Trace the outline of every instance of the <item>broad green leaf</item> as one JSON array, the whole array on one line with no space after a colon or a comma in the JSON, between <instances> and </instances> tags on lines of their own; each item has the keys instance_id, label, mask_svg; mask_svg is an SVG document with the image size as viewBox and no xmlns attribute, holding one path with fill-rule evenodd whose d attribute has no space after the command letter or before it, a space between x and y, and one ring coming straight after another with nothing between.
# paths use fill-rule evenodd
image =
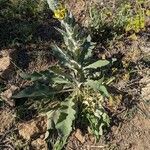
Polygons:
<instances>
[{"instance_id":1,"label":"broad green leaf","mask_svg":"<svg viewBox=\"0 0 150 150\"><path fill-rule=\"evenodd\" d=\"M40 74L36 72L35 72L31 74L23 73L21 73L20 76L24 79L28 80L35 81L41 78L42 77L41 74Z\"/></svg>"},{"instance_id":2,"label":"broad green leaf","mask_svg":"<svg viewBox=\"0 0 150 150\"><path fill-rule=\"evenodd\" d=\"M61 77L55 77L50 79L56 84L67 84L72 83L67 80Z\"/></svg>"},{"instance_id":3,"label":"broad green leaf","mask_svg":"<svg viewBox=\"0 0 150 150\"><path fill-rule=\"evenodd\" d=\"M106 60L99 60L89 65L84 67L83 69L85 70L86 69L95 69L108 65L110 62Z\"/></svg>"},{"instance_id":4,"label":"broad green leaf","mask_svg":"<svg viewBox=\"0 0 150 150\"><path fill-rule=\"evenodd\" d=\"M75 116L76 112L74 109L75 103L73 102L74 98L74 96L70 96L63 102L61 102L61 106L57 110L50 112L49 111L48 118L49 123L48 126L48 130L53 128L57 129L59 137L58 138L55 144L54 145L54 149L57 150L61 150L66 143L66 141L72 130L73 122L75 120Z\"/></svg>"},{"instance_id":5,"label":"broad green leaf","mask_svg":"<svg viewBox=\"0 0 150 150\"><path fill-rule=\"evenodd\" d=\"M96 91L100 90L99 89L99 86L102 85L103 79L103 78L99 80L90 80L89 78L85 84L89 86Z\"/></svg>"},{"instance_id":6,"label":"broad green leaf","mask_svg":"<svg viewBox=\"0 0 150 150\"><path fill-rule=\"evenodd\" d=\"M57 57L62 59L66 61L69 61L69 58L65 52L59 47L55 44L52 44L51 48L52 46L52 49Z\"/></svg>"},{"instance_id":7,"label":"broad green leaf","mask_svg":"<svg viewBox=\"0 0 150 150\"><path fill-rule=\"evenodd\" d=\"M86 54L85 55L84 60L86 61L91 58L93 54L92 55L92 50L93 50L95 46L93 45L89 45L87 48L88 50Z\"/></svg>"},{"instance_id":8,"label":"broad green leaf","mask_svg":"<svg viewBox=\"0 0 150 150\"><path fill-rule=\"evenodd\" d=\"M76 23L73 29L73 31L74 35L73 35L75 39L78 34L80 29L81 31L81 29L79 27L78 23L77 25Z\"/></svg>"},{"instance_id":9,"label":"broad green leaf","mask_svg":"<svg viewBox=\"0 0 150 150\"><path fill-rule=\"evenodd\" d=\"M92 88L96 91L98 91L105 95L106 97L110 97L110 96L106 88L102 83L103 80L99 79L101 80L87 80L86 85L90 86Z\"/></svg>"},{"instance_id":10,"label":"broad green leaf","mask_svg":"<svg viewBox=\"0 0 150 150\"><path fill-rule=\"evenodd\" d=\"M48 70L44 71L36 72L34 72L30 74L25 73L21 73L20 76L24 79L32 81L36 81L42 79L46 79L47 77L47 79L53 76L54 74Z\"/></svg>"},{"instance_id":11,"label":"broad green leaf","mask_svg":"<svg viewBox=\"0 0 150 150\"><path fill-rule=\"evenodd\" d=\"M68 97L65 101L61 103L61 107L60 109L61 113L59 117L59 119L56 125L56 127L64 136L68 136L72 130L72 122L75 118L75 113L76 113L74 109L73 108L75 104L73 101L74 100L74 96L70 97ZM62 119L63 118L65 119Z\"/></svg>"},{"instance_id":12,"label":"broad green leaf","mask_svg":"<svg viewBox=\"0 0 150 150\"><path fill-rule=\"evenodd\" d=\"M55 91L49 87L45 85L41 84L35 84L35 85L28 87L27 87L18 93L19 94L13 95L12 99L13 98L22 98L37 97L48 97L48 96L56 94L56 91Z\"/></svg>"},{"instance_id":13,"label":"broad green leaf","mask_svg":"<svg viewBox=\"0 0 150 150\"><path fill-rule=\"evenodd\" d=\"M70 81L72 81L72 76L64 71L63 69L58 66L53 66L49 68L52 72L53 70L53 74L54 73L57 75L64 77Z\"/></svg>"},{"instance_id":14,"label":"broad green leaf","mask_svg":"<svg viewBox=\"0 0 150 150\"><path fill-rule=\"evenodd\" d=\"M92 55L92 48L95 48L90 46L92 45L88 42L86 42L84 47L83 48L80 53L79 62L81 62L81 65L84 61L85 60L91 57Z\"/></svg>"},{"instance_id":15,"label":"broad green leaf","mask_svg":"<svg viewBox=\"0 0 150 150\"><path fill-rule=\"evenodd\" d=\"M54 53L57 57L59 59L59 63L67 67L72 70L77 69L81 66L67 54L60 48L56 45L52 45L52 50L53 48Z\"/></svg>"},{"instance_id":16,"label":"broad green leaf","mask_svg":"<svg viewBox=\"0 0 150 150\"><path fill-rule=\"evenodd\" d=\"M60 48L56 45L53 44L52 46L52 50L53 50L55 56L59 59L59 63L68 67L69 65L70 67L70 59L68 55Z\"/></svg>"},{"instance_id":17,"label":"broad green leaf","mask_svg":"<svg viewBox=\"0 0 150 150\"><path fill-rule=\"evenodd\" d=\"M71 58L75 57L75 54L73 50L74 46L74 43L72 41L72 37L71 40L69 36L64 30L57 28L55 28L56 30L62 34L64 41L64 42L66 46L66 51L68 52L66 52L70 57L71 55Z\"/></svg>"},{"instance_id":18,"label":"broad green leaf","mask_svg":"<svg viewBox=\"0 0 150 150\"><path fill-rule=\"evenodd\" d=\"M110 97L110 95L107 90L105 86L104 85L100 85L99 88L99 89L106 97Z\"/></svg>"},{"instance_id":19,"label":"broad green leaf","mask_svg":"<svg viewBox=\"0 0 150 150\"><path fill-rule=\"evenodd\" d=\"M55 118L55 110L51 110L46 113L47 117L47 121L48 119L47 124L47 130L49 130L54 128L54 125L53 118Z\"/></svg>"},{"instance_id":20,"label":"broad green leaf","mask_svg":"<svg viewBox=\"0 0 150 150\"><path fill-rule=\"evenodd\" d=\"M92 51L95 47L95 43L91 42L91 39L90 34L85 41L82 46L82 50L81 51L79 60L81 63L81 64L88 59L92 57Z\"/></svg>"}]
</instances>

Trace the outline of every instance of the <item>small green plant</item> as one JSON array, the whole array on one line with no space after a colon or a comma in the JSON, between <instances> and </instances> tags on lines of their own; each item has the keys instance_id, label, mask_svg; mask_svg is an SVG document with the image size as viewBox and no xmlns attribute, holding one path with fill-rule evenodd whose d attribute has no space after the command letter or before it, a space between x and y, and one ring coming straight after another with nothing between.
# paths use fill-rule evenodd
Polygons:
<instances>
[{"instance_id":1,"label":"small green plant","mask_svg":"<svg viewBox=\"0 0 150 150\"><path fill-rule=\"evenodd\" d=\"M146 17L145 18L146 14L148 17L149 11L142 5L146 5L147 4L147 0L135 0L135 1L131 3L132 2L125 1L117 6L116 10L113 10L113 8L104 6L100 6L96 4L92 6L89 8L90 20L90 26L95 30L106 32L106 27L110 29L111 29L112 34L116 35L116 34L120 33L122 34L126 32L137 33L145 29Z\"/></svg>"},{"instance_id":2,"label":"small green plant","mask_svg":"<svg viewBox=\"0 0 150 150\"><path fill-rule=\"evenodd\" d=\"M128 11L130 7L130 5L129 5L124 2L125 3L118 4L117 8L115 5L115 9L110 5L111 6L100 5L99 3L95 4L92 4L89 8L89 12L90 16L89 26L91 30L91 33L93 37L94 41L96 41L100 42L104 45L113 45L111 44L120 39L121 39L124 34L125 29L124 29L130 15L130 11Z\"/></svg>"},{"instance_id":3,"label":"small green plant","mask_svg":"<svg viewBox=\"0 0 150 150\"><path fill-rule=\"evenodd\" d=\"M53 52L54 56L58 59L58 64L50 66L48 70L40 72L35 72L30 75L23 73L21 76L26 79L33 81L33 85L24 89L17 94L13 96L14 98L31 97L45 97L53 99L54 96L58 96L63 97L60 102L59 99L53 108L47 112L48 121L46 139L47 139L53 131L57 131L57 135L56 142L53 143L53 148L56 150L61 150L66 143L68 137L72 131L75 126L75 122L82 121L90 127L92 133L96 136L97 141L103 133L103 129L109 126L110 119L104 107L104 103L105 99L109 99L110 95L107 90L106 86L110 78L105 82L104 74L105 70L115 60L95 60L92 56L92 51L96 45L91 40L90 35L86 36L84 33L83 29L79 28L79 27L71 13L66 10L62 5L57 3L53 0L47 0L50 8L54 13L54 18L58 19L61 24L61 28L56 28L62 35L64 40L65 46L60 47L55 43L51 45Z\"/></svg>"},{"instance_id":4,"label":"small green plant","mask_svg":"<svg viewBox=\"0 0 150 150\"><path fill-rule=\"evenodd\" d=\"M145 29L145 20L146 22L145 17L145 11L142 7L142 2L143 4L145 0L144 1L140 1L138 0L136 1L135 10L133 9L132 11L131 6L130 7L128 11L132 12L131 13L131 15L128 19L126 23L126 24L125 28L126 32L132 31L136 33L140 32L141 30ZM134 10L134 13L133 11Z\"/></svg>"},{"instance_id":5,"label":"small green plant","mask_svg":"<svg viewBox=\"0 0 150 150\"><path fill-rule=\"evenodd\" d=\"M119 6L114 10L109 6L100 6L97 4L92 5L89 9L90 19L90 27L91 27L95 30L99 30L104 32L106 28L110 28L112 31L110 32L115 32L122 30L123 32L123 29L130 16L131 12L128 10L132 7L131 6L130 4L122 3L124 4L119 4Z\"/></svg>"}]
</instances>

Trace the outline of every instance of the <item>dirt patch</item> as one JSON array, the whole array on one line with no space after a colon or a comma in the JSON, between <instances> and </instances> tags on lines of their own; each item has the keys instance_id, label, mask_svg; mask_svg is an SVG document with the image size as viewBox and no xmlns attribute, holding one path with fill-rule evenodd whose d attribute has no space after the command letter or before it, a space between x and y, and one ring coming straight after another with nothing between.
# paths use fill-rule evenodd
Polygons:
<instances>
[{"instance_id":1,"label":"dirt patch","mask_svg":"<svg viewBox=\"0 0 150 150\"><path fill-rule=\"evenodd\" d=\"M106 137L101 137L100 141L97 143L95 143L95 140L93 136L87 135L84 136L85 140L85 141L83 144L80 140L76 135L77 131L72 134L67 145L66 150L71 150L69 149L76 150L101 150L99 149L106 150L149 150L150 148L150 119L145 118L143 115L138 114L132 119L124 122L119 125L119 127L116 126L112 127L112 132Z\"/></svg>"},{"instance_id":2,"label":"dirt patch","mask_svg":"<svg viewBox=\"0 0 150 150\"><path fill-rule=\"evenodd\" d=\"M112 141L117 149L118 150L137 150L149 150L150 148L150 120L140 115L137 115L139 116L135 116L130 122L125 122L120 129L114 127L113 129L113 133L114 133Z\"/></svg>"}]
</instances>

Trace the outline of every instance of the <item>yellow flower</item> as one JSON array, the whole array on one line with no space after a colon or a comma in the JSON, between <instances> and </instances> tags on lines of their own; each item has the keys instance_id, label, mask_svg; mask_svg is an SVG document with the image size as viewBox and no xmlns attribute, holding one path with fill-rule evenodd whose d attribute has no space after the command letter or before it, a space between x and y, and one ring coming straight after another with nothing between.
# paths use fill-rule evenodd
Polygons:
<instances>
[{"instance_id":1,"label":"yellow flower","mask_svg":"<svg viewBox=\"0 0 150 150\"><path fill-rule=\"evenodd\" d=\"M57 19L62 20L65 18L66 14L66 8L61 5L55 10L54 11L54 16L53 17Z\"/></svg>"}]
</instances>

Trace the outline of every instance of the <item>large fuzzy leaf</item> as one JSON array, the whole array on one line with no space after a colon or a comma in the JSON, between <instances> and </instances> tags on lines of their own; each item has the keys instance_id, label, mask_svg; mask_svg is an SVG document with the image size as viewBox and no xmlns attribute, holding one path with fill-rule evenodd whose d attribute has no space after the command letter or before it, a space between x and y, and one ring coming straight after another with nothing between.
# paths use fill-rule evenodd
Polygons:
<instances>
[{"instance_id":1,"label":"large fuzzy leaf","mask_svg":"<svg viewBox=\"0 0 150 150\"><path fill-rule=\"evenodd\" d=\"M36 97L47 97L51 95L53 95L57 92L55 91L49 87L45 85L41 84L34 84L33 86L27 87L15 95L14 94L12 98L21 98Z\"/></svg>"},{"instance_id":2,"label":"large fuzzy leaf","mask_svg":"<svg viewBox=\"0 0 150 150\"><path fill-rule=\"evenodd\" d=\"M73 102L74 98L74 96L69 96L71 97L68 97L65 101L61 103L61 107L58 109L52 112L48 113L48 130L57 129L59 137L58 138L55 144L54 145L54 149L57 150L61 150L66 143L66 141L72 130L73 122L75 118L76 110L75 112L74 107L75 103Z\"/></svg>"},{"instance_id":3,"label":"large fuzzy leaf","mask_svg":"<svg viewBox=\"0 0 150 150\"><path fill-rule=\"evenodd\" d=\"M103 85L101 80L87 80L86 85L90 86L92 88L96 91L100 91L104 96L109 97L110 96L105 86Z\"/></svg>"},{"instance_id":4,"label":"large fuzzy leaf","mask_svg":"<svg viewBox=\"0 0 150 150\"><path fill-rule=\"evenodd\" d=\"M54 74L64 77L70 81L72 81L72 76L64 71L64 69L63 69L58 66L53 66L49 68L51 69L49 70L53 71Z\"/></svg>"},{"instance_id":5,"label":"large fuzzy leaf","mask_svg":"<svg viewBox=\"0 0 150 150\"><path fill-rule=\"evenodd\" d=\"M47 79L53 76L54 74L48 70L44 71L36 72L31 73L33 74L28 74L24 72L22 73L20 73L20 75L23 79L32 81L36 81L42 79Z\"/></svg>"},{"instance_id":6,"label":"large fuzzy leaf","mask_svg":"<svg viewBox=\"0 0 150 150\"><path fill-rule=\"evenodd\" d=\"M72 40L71 38L70 40L70 38L66 31L63 30L58 28L54 28L61 33L63 37L66 47L66 49L65 49L68 55L72 57L71 58L77 57L76 56L76 55L74 51L73 52L74 44Z\"/></svg>"},{"instance_id":7,"label":"large fuzzy leaf","mask_svg":"<svg viewBox=\"0 0 150 150\"><path fill-rule=\"evenodd\" d=\"M74 70L75 68L75 70L80 68L80 65L77 63L79 62L77 62L70 57L72 56L69 55L56 45L52 45L52 48L55 55L59 60L59 63L64 66L68 67L69 69Z\"/></svg>"},{"instance_id":8,"label":"large fuzzy leaf","mask_svg":"<svg viewBox=\"0 0 150 150\"><path fill-rule=\"evenodd\" d=\"M89 35L83 44L82 47L83 48L80 54L79 62L80 62L81 64L86 62L83 62L90 58L92 57L92 51L95 47L95 43L91 42L91 38L90 35Z\"/></svg>"},{"instance_id":9,"label":"large fuzzy leaf","mask_svg":"<svg viewBox=\"0 0 150 150\"><path fill-rule=\"evenodd\" d=\"M99 88L100 92L106 96L106 97L110 97L110 95L107 90L105 86L104 85L100 85Z\"/></svg>"},{"instance_id":10,"label":"large fuzzy leaf","mask_svg":"<svg viewBox=\"0 0 150 150\"><path fill-rule=\"evenodd\" d=\"M106 66L107 65L110 63L108 60L99 60L89 65L84 67L84 71L86 69L95 69Z\"/></svg>"},{"instance_id":11,"label":"large fuzzy leaf","mask_svg":"<svg viewBox=\"0 0 150 150\"><path fill-rule=\"evenodd\" d=\"M70 59L68 55L60 48L56 45L54 44L51 46L55 56L59 59L59 63L64 65L67 66L69 65Z\"/></svg>"},{"instance_id":12,"label":"large fuzzy leaf","mask_svg":"<svg viewBox=\"0 0 150 150\"><path fill-rule=\"evenodd\" d=\"M70 84L72 83L67 80L67 79L60 77L55 77L50 79L56 84Z\"/></svg>"}]
</instances>

